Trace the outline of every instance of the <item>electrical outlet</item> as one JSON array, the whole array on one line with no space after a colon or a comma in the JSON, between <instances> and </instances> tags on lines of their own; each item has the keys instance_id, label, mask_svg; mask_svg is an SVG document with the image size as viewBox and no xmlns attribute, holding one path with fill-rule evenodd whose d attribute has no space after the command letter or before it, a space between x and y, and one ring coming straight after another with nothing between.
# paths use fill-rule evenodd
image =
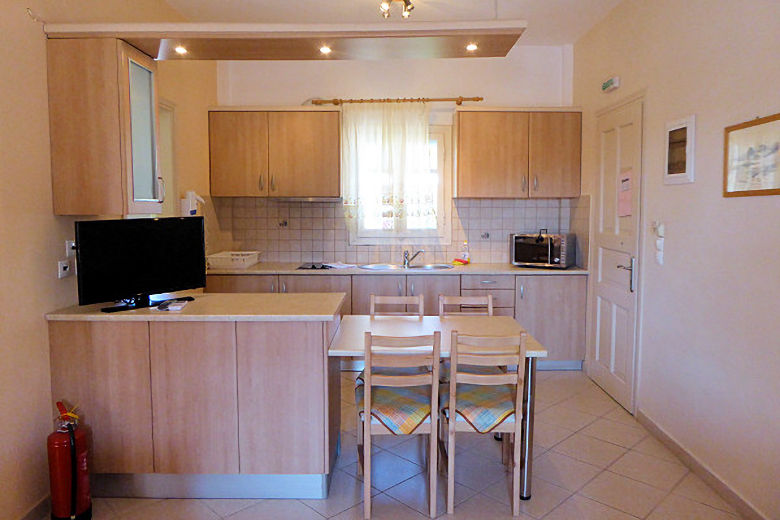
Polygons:
<instances>
[{"instance_id":1,"label":"electrical outlet","mask_svg":"<svg viewBox=\"0 0 780 520\"><path fill-rule=\"evenodd\" d=\"M58 269L58 278L63 278L74 275L75 270L75 264L72 259L65 259L57 261Z\"/></svg>"},{"instance_id":2,"label":"electrical outlet","mask_svg":"<svg viewBox=\"0 0 780 520\"><path fill-rule=\"evenodd\" d=\"M69 258L75 256L76 252L75 240L65 240L65 254L66 258Z\"/></svg>"}]
</instances>

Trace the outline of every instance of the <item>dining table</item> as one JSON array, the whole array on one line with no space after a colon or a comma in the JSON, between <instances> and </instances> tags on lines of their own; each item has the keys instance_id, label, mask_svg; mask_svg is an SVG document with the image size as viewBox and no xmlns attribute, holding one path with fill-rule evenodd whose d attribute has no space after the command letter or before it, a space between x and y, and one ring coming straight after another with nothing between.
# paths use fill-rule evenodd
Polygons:
<instances>
[{"instance_id":1,"label":"dining table","mask_svg":"<svg viewBox=\"0 0 780 520\"><path fill-rule=\"evenodd\" d=\"M483 336L526 336L521 425L521 464L520 499L527 500L531 498L531 483L533 452L534 399L535 395L536 360L547 356L547 350L514 319L507 316L391 316L348 315L343 317L328 350L329 357L363 357L365 352L365 333L369 331L372 335L389 336L413 336L430 335L437 331L441 333L441 357L446 358L450 357L451 335L454 330L462 335Z\"/></svg>"}]
</instances>

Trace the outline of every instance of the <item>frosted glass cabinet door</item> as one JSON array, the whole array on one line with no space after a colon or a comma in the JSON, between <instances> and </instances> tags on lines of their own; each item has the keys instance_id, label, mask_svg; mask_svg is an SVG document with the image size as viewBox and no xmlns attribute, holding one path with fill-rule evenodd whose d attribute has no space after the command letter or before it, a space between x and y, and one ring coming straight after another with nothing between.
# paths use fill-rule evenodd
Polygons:
<instances>
[{"instance_id":1,"label":"frosted glass cabinet door","mask_svg":"<svg viewBox=\"0 0 780 520\"><path fill-rule=\"evenodd\" d=\"M156 141L156 117L154 91L154 79L153 72L130 59L129 64L130 107L132 162L132 182L133 200L137 202L150 201L159 202L161 198L157 172Z\"/></svg>"}]
</instances>

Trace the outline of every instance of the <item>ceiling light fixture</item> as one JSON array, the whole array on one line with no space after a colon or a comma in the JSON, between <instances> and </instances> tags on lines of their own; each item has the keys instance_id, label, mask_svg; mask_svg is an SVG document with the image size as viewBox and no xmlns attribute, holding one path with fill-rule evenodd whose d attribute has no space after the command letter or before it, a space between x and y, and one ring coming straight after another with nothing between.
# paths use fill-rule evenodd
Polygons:
<instances>
[{"instance_id":1,"label":"ceiling light fixture","mask_svg":"<svg viewBox=\"0 0 780 520\"><path fill-rule=\"evenodd\" d=\"M382 16L386 19L390 17L390 12L391 6L393 2L398 2L403 4L402 11L402 16L404 19L409 18L414 7L412 0L382 0L380 3L380 12Z\"/></svg>"},{"instance_id":2,"label":"ceiling light fixture","mask_svg":"<svg viewBox=\"0 0 780 520\"><path fill-rule=\"evenodd\" d=\"M472 42L473 43L469 43L466 47L466 50L470 52L476 51L478 49L478 45L477 44Z\"/></svg>"},{"instance_id":3,"label":"ceiling light fixture","mask_svg":"<svg viewBox=\"0 0 780 520\"><path fill-rule=\"evenodd\" d=\"M327 55L331 53L332 51L332 49L326 45L323 45L319 50L323 55Z\"/></svg>"},{"instance_id":4,"label":"ceiling light fixture","mask_svg":"<svg viewBox=\"0 0 780 520\"><path fill-rule=\"evenodd\" d=\"M174 49L177 54L181 55L185 55L189 52L188 51L184 46L180 45L179 45L174 48Z\"/></svg>"}]
</instances>

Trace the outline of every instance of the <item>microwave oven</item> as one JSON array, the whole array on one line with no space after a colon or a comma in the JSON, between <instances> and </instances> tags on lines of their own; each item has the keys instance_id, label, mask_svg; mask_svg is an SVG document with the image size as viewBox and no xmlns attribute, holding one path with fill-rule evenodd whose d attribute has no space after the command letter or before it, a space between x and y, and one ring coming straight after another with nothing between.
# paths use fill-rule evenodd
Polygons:
<instances>
[{"instance_id":1,"label":"microwave oven","mask_svg":"<svg viewBox=\"0 0 780 520\"><path fill-rule=\"evenodd\" d=\"M510 236L510 258L513 265L523 267L535 267L565 269L575 264L576 248L576 237L572 234L549 234L540 232L536 234L514 234Z\"/></svg>"}]
</instances>

